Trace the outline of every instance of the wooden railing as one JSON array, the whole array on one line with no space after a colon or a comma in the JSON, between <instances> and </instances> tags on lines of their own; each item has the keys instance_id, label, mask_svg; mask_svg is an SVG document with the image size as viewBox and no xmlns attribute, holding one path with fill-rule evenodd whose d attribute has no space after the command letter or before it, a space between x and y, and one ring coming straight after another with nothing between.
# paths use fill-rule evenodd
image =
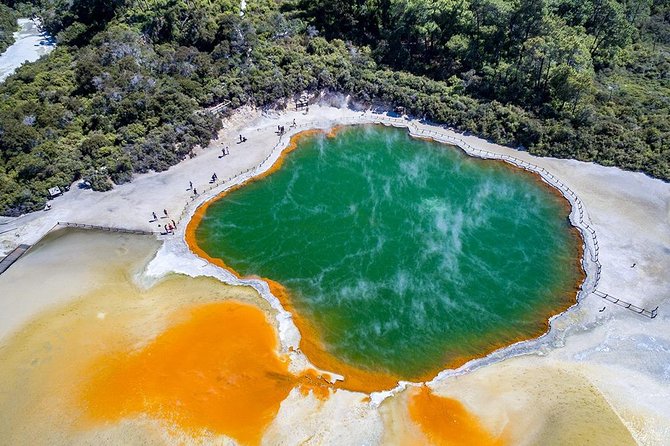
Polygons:
<instances>
[{"instance_id":1,"label":"wooden railing","mask_svg":"<svg viewBox=\"0 0 670 446\"><path fill-rule=\"evenodd\" d=\"M54 227L58 226L97 230L110 232L121 233L126 233L142 235L149 235L160 234L157 232L149 231L138 229L131 229L105 226L85 224L66 222L57 222Z\"/></svg>"}]
</instances>

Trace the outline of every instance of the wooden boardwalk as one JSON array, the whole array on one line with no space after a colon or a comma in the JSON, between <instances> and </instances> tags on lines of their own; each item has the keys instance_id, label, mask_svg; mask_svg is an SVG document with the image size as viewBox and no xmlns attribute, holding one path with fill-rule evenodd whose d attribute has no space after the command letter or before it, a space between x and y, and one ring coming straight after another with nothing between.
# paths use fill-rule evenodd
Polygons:
<instances>
[{"instance_id":1,"label":"wooden boardwalk","mask_svg":"<svg viewBox=\"0 0 670 446\"><path fill-rule=\"evenodd\" d=\"M160 233L137 229L131 229L110 227L94 225L82 224L66 222L58 222L49 232L50 232L55 228L60 226L63 227L71 227L85 229L90 229L110 232L125 233L143 235L149 235L160 234ZM27 251L34 245L21 244L0 261L0 274L2 274Z\"/></svg>"},{"instance_id":2,"label":"wooden boardwalk","mask_svg":"<svg viewBox=\"0 0 670 446\"><path fill-rule=\"evenodd\" d=\"M647 317L653 319L657 316L658 306L654 310L649 310L635 305L617 298L606 293L602 292L598 290L594 290L593 294L621 307L628 309L636 313Z\"/></svg>"},{"instance_id":3,"label":"wooden boardwalk","mask_svg":"<svg viewBox=\"0 0 670 446\"><path fill-rule=\"evenodd\" d=\"M0 261L0 274L4 273L7 269L23 255L31 246L26 244L21 244L7 255L7 256Z\"/></svg>"},{"instance_id":4,"label":"wooden boardwalk","mask_svg":"<svg viewBox=\"0 0 670 446\"><path fill-rule=\"evenodd\" d=\"M125 233L143 235L147 235L160 234L159 232L155 232L138 229L132 229L112 227L95 225L74 223L66 222L59 222L54 226L71 227L85 229L90 229L103 231L110 232Z\"/></svg>"}]
</instances>

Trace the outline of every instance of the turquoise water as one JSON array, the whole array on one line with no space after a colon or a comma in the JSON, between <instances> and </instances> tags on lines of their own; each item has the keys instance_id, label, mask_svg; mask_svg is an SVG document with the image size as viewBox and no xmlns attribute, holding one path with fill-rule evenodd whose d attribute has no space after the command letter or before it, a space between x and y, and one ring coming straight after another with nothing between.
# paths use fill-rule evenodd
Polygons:
<instances>
[{"instance_id":1,"label":"turquoise water","mask_svg":"<svg viewBox=\"0 0 670 446\"><path fill-rule=\"evenodd\" d=\"M541 333L548 317L575 300L574 287L580 276L577 259L579 241L569 229L566 204L531 175L509 168L501 163L470 158L454 147L409 138L404 130L368 126L347 128L330 139L320 134L302 139L297 150L288 155L282 168L268 177L235 190L211 205L196 231L197 242L210 256L219 258L243 275L257 275L278 281L290 291L296 310L314 324L328 351L351 365L409 378L429 372L458 358L480 356L496 346Z\"/></svg>"}]
</instances>

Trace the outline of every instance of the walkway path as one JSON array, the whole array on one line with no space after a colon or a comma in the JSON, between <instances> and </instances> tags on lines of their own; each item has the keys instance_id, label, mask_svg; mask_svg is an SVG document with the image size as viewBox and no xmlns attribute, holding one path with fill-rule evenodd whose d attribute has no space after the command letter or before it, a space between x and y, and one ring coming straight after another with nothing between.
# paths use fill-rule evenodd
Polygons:
<instances>
[{"instance_id":1,"label":"walkway path","mask_svg":"<svg viewBox=\"0 0 670 446\"><path fill-rule=\"evenodd\" d=\"M2 82L18 68L26 62L33 62L52 51L56 44L38 29L38 22L26 18L22 18L17 20L21 29L13 35L17 41L4 52L0 56L0 82Z\"/></svg>"}]
</instances>

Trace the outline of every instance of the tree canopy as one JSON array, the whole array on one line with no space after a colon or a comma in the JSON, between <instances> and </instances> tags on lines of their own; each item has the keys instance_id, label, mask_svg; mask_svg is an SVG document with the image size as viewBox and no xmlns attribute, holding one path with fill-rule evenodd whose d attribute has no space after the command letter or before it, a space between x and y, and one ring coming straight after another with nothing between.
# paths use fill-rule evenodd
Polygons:
<instances>
[{"instance_id":1,"label":"tree canopy","mask_svg":"<svg viewBox=\"0 0 670 446\"><path fill-rule=\"evenodd\" d=\"M229 112L244 104L269 105L303 91L332 90L350 94L359 101L405 107L409 113L476 133L499 143L523 147L534 154L574 158L641 171L670 180L670 0L334 0L249 0L243 15L236 0L36 0L27 4L3 3L39 15L46 30L57 38L59 48L40 60L22 67L0 87L0 214L15 215L43 207L49 186L66 186L83 177L97 191L131 180L133 173L165 169L187 156L195 146L207 144L220 128L220 117L204 111L211 105L227 102Z\"/></svg>"},{"instance_id":2,"label":"tree canopy","mask_svg":"<svg viewBox=\"0 0 670 446\"><path fill-rule=\"evenodd\" d=\"M0 4L0 54L4 52L14 41L13 35L17 28L17 15L13 9L1 3Z\"/></svg>"}]
</instances>

